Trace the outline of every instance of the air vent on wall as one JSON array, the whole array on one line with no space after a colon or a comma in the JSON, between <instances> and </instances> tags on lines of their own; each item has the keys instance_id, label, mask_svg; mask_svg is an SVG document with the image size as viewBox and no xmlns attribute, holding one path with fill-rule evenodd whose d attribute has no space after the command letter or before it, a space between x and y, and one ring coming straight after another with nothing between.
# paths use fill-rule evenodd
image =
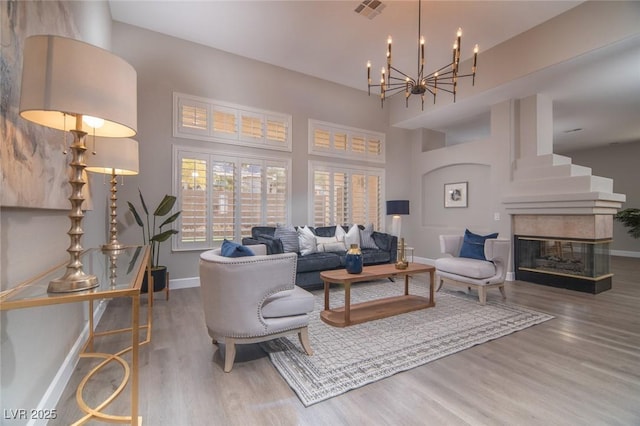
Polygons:
<instances>
[{"instance_id":1,"label":"air vent on wall","mask_svg":"<svg viewBox=\"0 0 640 426\"><path fill-rule=\"evenodd\" d=\"M378 0L363 0L357 7L354 11L359 14L368 18L368 19L372 19L376 16L379 15L386 6L382 2Z\"/></svg>"}]
</instances>

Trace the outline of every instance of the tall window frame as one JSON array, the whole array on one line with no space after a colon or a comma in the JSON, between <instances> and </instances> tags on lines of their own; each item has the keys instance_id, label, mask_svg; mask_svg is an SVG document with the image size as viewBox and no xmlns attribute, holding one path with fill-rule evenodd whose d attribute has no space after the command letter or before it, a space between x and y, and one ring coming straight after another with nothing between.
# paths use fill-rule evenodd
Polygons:
<instances>
[{"instance_id":1,"label":"tall window frame","mask_svg":"<svg viewBox=\"0 0 640 426\"><path fill-rule=\"evenodd\" d=\"M359 166L354 164L341 164L310 160L308 164L309 178L309 189L308 222L314 226L341 225L360 224L364 226L372 222L376 230L384 230L383 208L385 189L385 172L384 168Z\"/></svg>"},{"instance_id":2,"label":"tall window frame","mask_svg":"<svg viewBox=\"0 0 640 426\"><path fill-rule=\"evenodd\" d=\"M190 147L179 145L173 145L173 192L177 197L177 209L182 211L176 226L178 233L173 239L172 245L174 251L203 250L218 247L224 239L239 241L244 237L250 236L251 227L261 225L270 225L274 226L278 223L289 223L291 216L291 159L279 157Z\"/></svg>"}]
</instances>

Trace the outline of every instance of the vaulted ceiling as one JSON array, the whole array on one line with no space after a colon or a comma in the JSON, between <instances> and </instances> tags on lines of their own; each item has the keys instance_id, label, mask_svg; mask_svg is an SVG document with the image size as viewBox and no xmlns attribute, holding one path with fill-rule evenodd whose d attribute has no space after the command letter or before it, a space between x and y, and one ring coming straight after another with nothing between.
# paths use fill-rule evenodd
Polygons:
<instances>
[{"instance_id":1,"label":"vaulted ceiling","mask_svg":"<svg viewBox=\"0 0 640 426\"><path fill-rule=\"evenodd\" d=\"M114 20L162 33L362 90L366 92L366 63L370 59L375 70L384 65L387 35L393 35L394 66L413 75L417 69L418 1L385 0L380 13L371 19L354 12L360 1L140 1L110 0L111 13ZM533 91L550 95L554 101L554 151L560 152L606 144L640 141L640 35L547 69L505 87L499 95L503 98L527 96ZM580 1L423 1L420 26L426 39L426 69L432 71L449 62L457 27L463 28L462 59L471 57L474 43L480 46L478 73L482 72L483 52L579 5ZM437 118L427 113L412 122L412 127L421 126L446 132L448 139L455 143L487 130L488 116L485 99L461 121ZM539 46L540 49L553 49L553 46Z\"/></svg>"}]
</instances>

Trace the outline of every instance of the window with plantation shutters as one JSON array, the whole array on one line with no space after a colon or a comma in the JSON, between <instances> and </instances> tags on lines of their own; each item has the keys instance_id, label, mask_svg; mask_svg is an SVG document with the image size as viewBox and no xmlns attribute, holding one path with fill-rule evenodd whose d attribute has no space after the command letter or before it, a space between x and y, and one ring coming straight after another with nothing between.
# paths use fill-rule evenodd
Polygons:
<instances>
[{"instance_id":1,"label":"window with plantation shutters","mask_svg":"<svg viewBox=\"0 0 640 426\"><path fill-rule=\"evenodd\" d=\"M379 163L385 163L385 134L355 128L309 119L309 153L323 156Z\"/></svg>"},{"instance_id":2,"label":"window with plantation shutters","mask_svg":"<svg viewBox=\"0 0 640 426\"><path fill-rule=\"evenodd\" d=\"M236 178L237 171L235 159L211 158L210 161L212 188L211 217L210 226L213 242L218 242L222 241L226 238L231 240L235 238L236 210Z\"/></svg>"},{"instance_id":3,"label":"window with plantation shutters","mask_svg":"<svg viewBox=\"0 0 640 426\"><path fill-rule=\"evenodd\" d=\"M234 138L238 134L237 117L237 112L229 108L225 108L218 106L214 106L213 111L213 135L222 138L229 137Z\"/></svg>"},{"instance_id":4,"label":"window with plantation shutters","mask_svg":"<svg viewBox=\"0 0 640 426\"><path fill-rule=\"evenodd\" d=\"M180 164L181 174L180 191L181 195L178 209L182 211L180 218L181 222L181 240L190 243L196 243L205 242L207 231L206 211L208 203L207 178L207 161L205 157L195 155L188 158L182 158Z\"/></svg>"},{"instance_id":5,"label":"window with plantation shutters","mask_svg":"<svg viewBox=\"0 0 640 426\"><path fill-rule=\"evenodd\" d=\"M266 120L266 139L273 143L285 145L288 141L288 128L286 124L281 120L276 117L272 118L268 117L264 120Z\"/></svg>"},{"instance_id":6,"label":"window with plantation shutters","mask_svg":"<svg viewBox=\"0 0 640 426\"><path fill-rule=\"evenodd\" d=\"M313 142L313 146L315 150L327 150L327 151L331 149L331 135L328 131L320 129L314 129Z\"/></svg>"},{"instance_id":7,"label":"window with plantation shutters","mask_svg":"<svg viewBox=\"0 0 640 426\"><path fill-rule=\"evenodd\" d=\"M285 223L282 218L287 218L287 186L287 169L281 165L267 162L266 171L266 196L267 200L266 205L266 223Z\"/></svg>"},{"instance_id":8,"label":"window with plantation shutters","mask_svg":"<svg viewBox=\"0 0 640 426\"><path fill-rule=\"evenodd\" d=\"M209 119L210 111L208 105L205 103L187 99L179 99L176 105L176 112L179 117L178 124L178 131L183 134L194 136L204 136L208 135L210 131L209 126Z\"/></svg>"},{"instance_id":9,"label":"window with plantation shutters","mask_svg":"<svg viewBox=\"0 0 640 426\"><path fill-rule=\"evenodd\" d=\"M315 226L325 226L338 224L347 225L355 223L365 225L373 222L375 229L381 229L383 221L381 215L382 196L383 192L384 170L377 168L361 168L361 167L311 161L309 162L311 203L309 220Z\"/></svg>"},{"instance_id":10,"label":"window with plantation shutters","mask_svg":"<svg viewBox=\"0 0 640 426\"><path fill-rule=\"evenodd\" d=\"M239 105L175 92L173 96L174 100L173 114L174 126L173 136L241 146L249 146L281 151L292 152L292 138L291 134L292 116L287 114L263 110L247 106Z\"/></svg>"},{"instance_id":11,"label":"window with plantation shutters","mask_svg":"<svg viewBox=\"0 0 640 426\"><path fill-rule=\"evenodd\" d=\"M261 225L275 225L279 223L289 223L290 211L290 159L263 157L259 158L244 154L201 150L188 147L174 146L175 193L178 199L177 208L182 211L177 227L179 232L174 239L174 250L197 249L205 249L219 246L224 239L239 241L250 234L251 227Z\"/></svg>"},{"instance_id":12,"label":"window with plantation shutters","mask_svg":"<svg viewBox=\"0 0 640 426\"><path fill-rule=\"evenodd\" d=\"M241 113L241 138L248 140L259 140L263 139L263 118L246 112Z\"/></svg>"}]
</instances>

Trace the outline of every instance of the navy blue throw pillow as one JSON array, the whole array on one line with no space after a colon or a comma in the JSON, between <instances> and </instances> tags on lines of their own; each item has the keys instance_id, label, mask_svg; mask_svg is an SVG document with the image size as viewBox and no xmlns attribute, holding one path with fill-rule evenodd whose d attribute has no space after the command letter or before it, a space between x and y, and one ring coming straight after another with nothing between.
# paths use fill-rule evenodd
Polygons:
<instances>
[{"instance_id":1,"label":"navy blue throw pillow","mask_svg":"<svg viewBox=\"0 0 640 426\"><path fill-rule=\"evenodd\" d=\"M494 233L487 235L483 236L475 234L466 229L463 242L459 257L475 259L482 260L486 260L484 253L484 245L486 239L494 239L498 237L498 233Z\"/></svg>"},{"instance_id":2,"label":"navy blue throw pillow","mask_svg":"<svg viewBox=\"0 0 640 426\"><path fill-rule=\"evenodd\" d=\"M236 258L234 257L254 256L254 253L247 247L237 243L224 239L223 243L221 247L221 255L225 257L229 257Z\"/></svg>"}]
</instances>

